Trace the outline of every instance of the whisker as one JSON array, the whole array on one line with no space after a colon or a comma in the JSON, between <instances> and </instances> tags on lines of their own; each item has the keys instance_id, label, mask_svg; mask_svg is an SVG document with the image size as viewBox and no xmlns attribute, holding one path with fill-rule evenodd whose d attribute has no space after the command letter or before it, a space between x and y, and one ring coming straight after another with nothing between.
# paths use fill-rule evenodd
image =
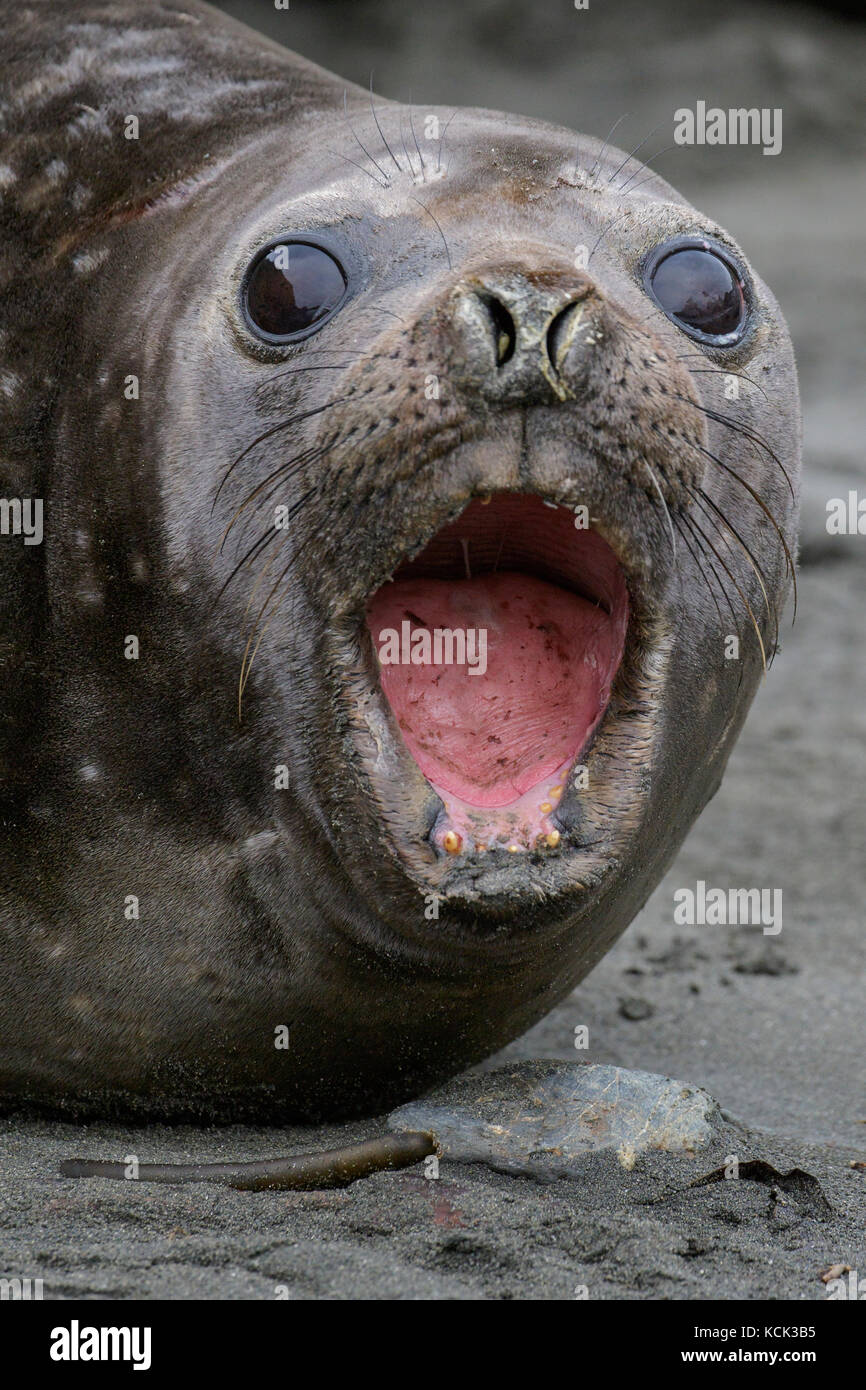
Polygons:
<instances>
[{"instance_id":1,"label":"whisker","mask_svg":"<svg viewBox=\"0 0 866 1390\"><path fill-rule=\"evenodd\" d=\"M236 565L234 573L239 573L241 569L247 568L258 555L270 544L271 539L279 535L276 526L268 525L265 529L252 543L248 548L239 564Z\"/></svg>"},{"instance_id":2,"label":"whisker","mask_svg":"<svg viewBox=\"0 0 866 1390\"><path fill-rule=\"evenodd\" d=\"M260 622L271 600L291 567L291 559L276 580L258 613L249 634L242 659L238 693L238 718L242 719L242 701L245 687L248 682L254 660L270 620L261 634L253 652L252 658L249 657L250 649Z\"/></svg>"},{"instance_id":3,"label":"whisker","mask_svg":"<svg viewBox=\"0 0 866 1390\"><path fill-rule=\"evenodd\" d=\"M409 195L431 218L438 230L442 239L448 263L449 271L453 269L450 252L444 232L438 220L429 208L420 200L413 195Z\"/></svg>"},{"instance_id":4,"label":"whisker","mask_svg":"<svg viewBox=\"0 0 866 1390\"><path fill-rule=\"evenodd\" d=\"M717 569L710 551L696 529L689 514L684 512L680 515L683 522L687 525L700 553L706 560L713 578L718 586L723 599L731 615L731 620L738 639L741 635L740 628L740 616L735 609L727 588ZM724 636L727 624L720 612L720 633ZM738 686L742 681L742 666Z\"/></svg>"},{"instance_id":5,"label":"whisker","mask_svg":"<svg viewBox=\"0 0 866 1390\"><path fill-rule=\"evenodd\" d=\"M625 166L656 132L660 129L664 122L660 122L632 150L612 173L607 181L609 185Z\"/></svg>"},{"instance_id":6,"label":"whisker","mask_svg":"<svg viewBox=\"0 0 866 1390\"><path fill-rule=\"evenodd\" d=\"M699 450L731 476L738 481L757 503L768 519L775 530L785 553L787 569L792 578L794 605L794 621L796 618L798 599L796 573L792 556L786 540L774 516L764 500L751 485L732 468L702 446L696 445Z\"/></svg>"},{"instance_id":7,"label":"whisker","mask_svg":"<svg viewBox=\"0 0 866 1390\"><path fill-rule=\"evenodd\" d=\"M248 566L252 561L279 533L276 527L268 526L261 536L257 537L245 554L236 564L220 589L216 599L219 599L242 569ZM291 518L315 495L317 488L313 487L293 504L288 511Z\"/></svg>"},{"instance_id":8,"label":"whisker","mask_svg":"<svg viewBox=\"0 0 866 1390\"><path fill-rule=\"evenodd\" d=\"M612 137L618 127L631 113L627 112L620 116L614 123L610 129L603 143L589 176L590 183L595 177L596 171L600 169L600 165Z\"/></svg>"},{"instance_id":9,"label":"whisker","mask_svg":"<svg viewBox=\"0 0 866 1390\"><path fill-rule=\"evenodd\" d=\"M440 172L441 168L441 158L443 147L444 138L450 125L454 118L458 113L459 108L456 108L452 113L441 133L438 147L436 173Z\"/></svg>"},{"instance_id":10,"label":"whisker","mask_svg":"<svg viewBox=\"0 0 866 1390\"><path fill-rule=\"evenodd\" d=\"M348 124L351 132L359 146L365 155L379 171L385 180L385 186L390 186L390 182L387 175L378 162L366 148L361 141L356 132L348 114L347 99L347 94L344 88L343 98L344 112L344 118Z\"/></svg>"},{"instance_id":11,"label":"whisker","mask_svg":"<svg viewBox=\"0 0 866 1390\"><path fill-rule=\"evenodd\" d=\"M254 541L240 561L236 563L228 577L221 586L214 600L210 612L217 604L241 570L247 566L266 546L276 533L275 529L270 527Z\"/></svg>"},{"instance_id":12,"label":"whisker","mask_svg":"<svg viewBox=\"0 0 866 1390\"><path fill-rule=\"evenodd\" d=\"M423 155L418 140L414 125L413 114L413 110L411 102L411 93L410 93L409 116L410 127L415 146L418 153L421 167L421 177L423 181L426 176L426 170L423 159Z\"/></svg>"},{"instance_id":13,"label":"whisker","mask_svg":"<svg viewBox=\"0 0 866 1390\"><path fill-rule=\"evenodd\" d=\"M406 144L403 125L404 117L402 107L399 113L399 131L403 152L405 156L409 171L410 177L415 181L415 173Z\"/></svg>"},{"instance_id":14,"label":"whisker","mask_svg":"<svg viewBox=\"0 0 866 1390\"><path fill-rule=\"evenodd\" d=\"M322 413L336 405L343 403L350 397L344 397L329 401L320 406L312 408L277 424L265 431L260 435L237 456L224 475L215 495L211 510L213 512L223 488L232 472L238 465L255 447L282 430Z\"/></svg>"},{"instance_id":15,"label":"whisker","mask_svg":"<svg viewBox=\"0 0 866 1390\"><path fill-rule=\"evenodd\" d=\"M676 560L677 555L676 538L670 513L667 503L654 471L647 460L643 457L642 461L648 472L661 502L664 512L670 533L674 558Z\"/></svg>"},{"instance_id":16,"label":"whisker","mask_svg":"<svg viewBox=\"0 0 866 1390\"><path fill-rule=\"evenodd\" d=\"M727 417L687 397L675 394L672 398L695 407L703 413L710 419L726 427L746 438L757 448L763 448L767 454L779 468L785 478L791 495L792 501L797 502L791 478L778 456L760 433L739 421L732 421Z\"/></svg>"},{"instance_id":17,"label":"whisker","mask_svg":"<svg viewBox=\"0 0 866 1390\"><path fill-rule=\"evenodd\" d=\"M770 404L770 399L759 383L742 371L734 372L705 365L704 367L688 367L690 374L708 374L726 377L733 376L740 380L745 380L759 391L766 402ZM699 360L705 364L709 361L705 354L700 352L677 354L677 360ZM772 402L774 408L778 408L778 402Z\"/></svg>"},{"instance_id":18,"label":"whisker","mask_svg":"<svg viewBox=\"0 0 866 1390\"><path fill-rule=\"evenodd\" d=\"M686 534L678 523L682 519L678 517L674 519L679 533L690 554L703 581L706 586L718 614L720 631L724 631L725 623L716 595L700 561ZM713 570L714 576L719 584L718 577Z\"/></svg>"},{"instance_id":19,"label":"whisker","mask_svg":"<svg viewBox=\"0 0 866 1390\"><path fill-rule=\"evenodd\" d=\"M773 640L774 654L779 639L779 623L778 612L775 602L771 604L763 570L750 548L733 525L709 495L700 488L696 492L684 484L687 490L710 521L714 521L708 507L718 516L724 526L735 538L745 553L760 585L768 615L774 623L774 636Z\"/></svg>"},{"instance_id":20,"label":"whisker","mask_svg":"<svg viewBox=\"0 0 866 1390\"><path fill-rule=\"evenodd\" d=\"M258 577L248 599L244 612L245 618L254 601L263 582L266 578L276 558L277 552L274 551L260 570ZM272 533L276 534L272 527L271 529Z\"/></svg>"},{"instance_id":21,"label":"whisker","mask_svg":"<svg viewBox=\"0 0 866 1390\"><path fill-rule=\"evenodd\" d=\"M272 486L260 499L260 504L263 508L277 493L285 484L288 478L299 472L302 464L314 464L325 457L327 451L322 450L318 457L314 454L307 459L298 459L292 460L286 465L278 469ZM297 503L290 503L288 510L289 518L293 517L299 509ZM305 494L302 502L306 501L313 493ZM250 513L244 525L248 525L253 514ZM312 492L316 491L315 485Z\"/></svg>"},{"instance_id":22,"label":"whisker","mask_svg":"<svg viewBox=\"0 0 866 1390\"><path fill-rule=\"evenodd\" d=\"M346 371L355 363L338 363L336 364L316 364L291 368L276 374L257 384L253 389L256 394L269 387L285 377L297 374L318 371L335 370ZM363 356L363 353L359 353L355 356Z\"/></svg>"},{"instance_id":23,"label":"whisker","mask_svg":"<svg viewBox=\"0 0 866 1390\"><path fill-rule=\"evenodd\" d=\"M303 550L293 553L289 560L275 581L257 614L249 634L244 654L239 681L238 704L239 719L242 718L242 700L245 689L250 677L253 663L272 619L268 619L250 657L249 652L259 624L267 611L280 587L301 554ZM320 527L310 539L315 539L320 533ZM300 499L299 506L306 499Z\"/></svg>"},{"instance_id":24,"label":"whisker","mask_svg":"<svg viewBox=\"0 0 866 1390\"><path fill-rule=\"evenodd\" d=\"M767 670L767 664L765 647L759 626L748 598L716 548L693 516L688 516L687 521L703 538L716 557L737 591L747 610L759 643L764 674Z\"/></svg>"},{"instance_id":25,"label":"whisker","mask_svg":"<svg viewBox=\"0 0 866 1390\"><path fill-rule=\"evenodd\" d=\"M294 472L305 463L311 463L323 455L324 451L321 446L310 446L292 459L287 463L281 464L256 486L239 506L225 528L220 543L218 553L222 551L229 533L232 529L241 514L269 483L278 477L282 482L282 476L290 471Z\"/></svg>"},{"instance_id":26,"label":"whisker","mask_svg":"<svg viewBox=\"0 0 866 1390\"><path fill-rule=\"evenodd\" d=\"M384 134L374 105L373 88L373 73L371 70L370 81L370 104L371 110L376 126L384 145L394 164L399 174L404 172L399 164L393 151Z\"/></svg>"},{"instance_id":27,"label":"whisker","mask_svg":"<svg viewBox=\"0 0 866 1390\"><path fill-rule=\"evenodd\" d=\"M629 177L616 191L620 193L625 192L629 184L643 169L647 169L654 161L671 150L678 148L674 143L664 148L646 160L639 163L638 167L632 173ZM652 171L647 177L640 182L632 192L633 192L645 182L649 182L652 178L657 177L657 171Z\"/></svg>"},{"instance_id":28,"label":"whisker","mask_svg":"<svg viewBox=\"0 0 866 1390\"><path fill-rule=\"evenodd\" d=\"M380 182L371 171L367 169L357 161L339 151L337 151L327 148L327 152L349 163L366 175L380 188L390 188L390 182Z\"/></svg>"},{"instance_id":29,"label":"whisker","mask_svg":"<svg viewBox=\"0 0 866 1390\"><path fill-rule=\"evenodd\" d=\"M791 553L783 533L775 517L759 493L729 465L725 463L704 446L694 442L693 447L739 482L757 503L768 519L776 532L785 554L787 572L791 574L794 590L795 616L797 604L796 573ZM664 440L665 436L657 426L653 425L654 430Z\"/></svg>"},{"instance_id":30,"label":"whisker","mask_svg":"<svg viewBox=\"0 0 866 1390\"><path fill-rule=\"evenodd\" d=\"M630 209L611 220L611 222L605 228L597 239L587 258L587 266L601 242L610 230L619 222L632 215Z\"/></svg>"},{"instance_id":31,"label":"whisker","mask_svg":"<svg viewBox=\"0 0 866 1390\"><path fill-rule=\"evenodd\" d=\"M402 323L406 323L405 319L395 312L380 306L370 305L366 305L358 312L380 312L395 318Z\"/></svg>"}]
</instances>

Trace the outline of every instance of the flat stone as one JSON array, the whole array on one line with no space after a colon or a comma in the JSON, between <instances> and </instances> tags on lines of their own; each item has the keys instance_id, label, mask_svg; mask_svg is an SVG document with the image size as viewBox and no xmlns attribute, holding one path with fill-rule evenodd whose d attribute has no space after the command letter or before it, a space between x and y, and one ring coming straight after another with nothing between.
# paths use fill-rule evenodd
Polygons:
<instances>
[{"instance_id":1,"label":"flat stone","mask_svg":"<svg viewBox=\"0 0 866 1390\"><path fill-rule=\"evenodd\" d=\"M391 1129L432 1131L444 1158L459 1162L482 1162L501 1171L550 1178L578 1175L580 1158L594 1151L613 1150L625 1168L632 1167L638 1154L647 1150L689 1154L709 1143L719 1108L707 1092L668 1077L606 1065L584 1065L567 1062L524 1062L495 1071L461 1076L424 1099L401 1107L388 1117Z\"/></svg>"}]
</instances>

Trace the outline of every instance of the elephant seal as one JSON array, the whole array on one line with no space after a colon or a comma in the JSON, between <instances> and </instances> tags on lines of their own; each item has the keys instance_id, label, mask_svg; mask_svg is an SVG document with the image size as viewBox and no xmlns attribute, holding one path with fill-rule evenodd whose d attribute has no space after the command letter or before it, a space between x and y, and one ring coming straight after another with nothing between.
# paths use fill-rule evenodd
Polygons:
<instances>
[{"instance_id":1,"label":"elephant seal","mask_svg":"<svg viewBox=\"0 0 866 1390\"><path fill-rule=\"evenodd\" d=\"M346 84L192 0L4 6L2 446L0 777L2 792L0 1096L66 1113L214 1119L318 1117L380 1112L492 1052L538 1020L592 968L641 907L714 790L773 647L794 564L800 418L792 349L777 304L730 237L628 154L542 122L483 110L407 109Z\"/></svg>"}]
</instances>

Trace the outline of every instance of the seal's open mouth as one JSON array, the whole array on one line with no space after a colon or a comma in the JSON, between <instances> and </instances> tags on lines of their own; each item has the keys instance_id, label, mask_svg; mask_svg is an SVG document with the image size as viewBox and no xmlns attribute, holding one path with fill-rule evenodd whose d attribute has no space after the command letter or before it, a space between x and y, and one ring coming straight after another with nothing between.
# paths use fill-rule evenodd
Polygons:
<instances>
[{"instance_id":1,"label":"seal's open mouth","mask_svg":"<svg viewBox=\"0 0 866 1390\"><path fill-rule=\"evenodd\" d=\"M518 850L560 842L554 813L570 770L604 714L622 657L630 609L624 573L613 551L597 532L578 528L572 510L546 503L536 496L502 493L475 501L370 598L366 618L380 665L380 683L411 755L446 807L432 838L452 854L499 848Z\"/></svg>"}]
</instances>

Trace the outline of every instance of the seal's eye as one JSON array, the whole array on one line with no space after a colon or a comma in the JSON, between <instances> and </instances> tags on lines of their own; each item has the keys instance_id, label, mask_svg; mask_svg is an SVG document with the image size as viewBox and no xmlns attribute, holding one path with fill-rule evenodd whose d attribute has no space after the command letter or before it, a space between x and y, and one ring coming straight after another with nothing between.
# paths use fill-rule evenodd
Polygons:
<instances>
[{"instance_id":1,"label":"seal's eye","mask_svg":"<svg viewBox=\"0 0 866 1390\"><path fill-rule=\"evenodd\" d=\"M669 250L661 247L649 266L647 281L652 296L670 319L694 339L717 345L727 345L738 339L746 317L746 306L741 278L735 269L715 248L704 244L680 246Z\"/></svg>"},{"instance_id":2,"label":"seal's eye","mask_svg":"<svg viewBox=\"0 0 866 1390\"><path fill-rule=\"evenodd\" d=\"M257 335L270 342L286 342L301 338L316 330L338 307L346 292L346 278L337 260L322 247L301 241L282 241L258 256L252 265L246 283L244 298L247 319Z\"/></svg>"}]
</instances>

